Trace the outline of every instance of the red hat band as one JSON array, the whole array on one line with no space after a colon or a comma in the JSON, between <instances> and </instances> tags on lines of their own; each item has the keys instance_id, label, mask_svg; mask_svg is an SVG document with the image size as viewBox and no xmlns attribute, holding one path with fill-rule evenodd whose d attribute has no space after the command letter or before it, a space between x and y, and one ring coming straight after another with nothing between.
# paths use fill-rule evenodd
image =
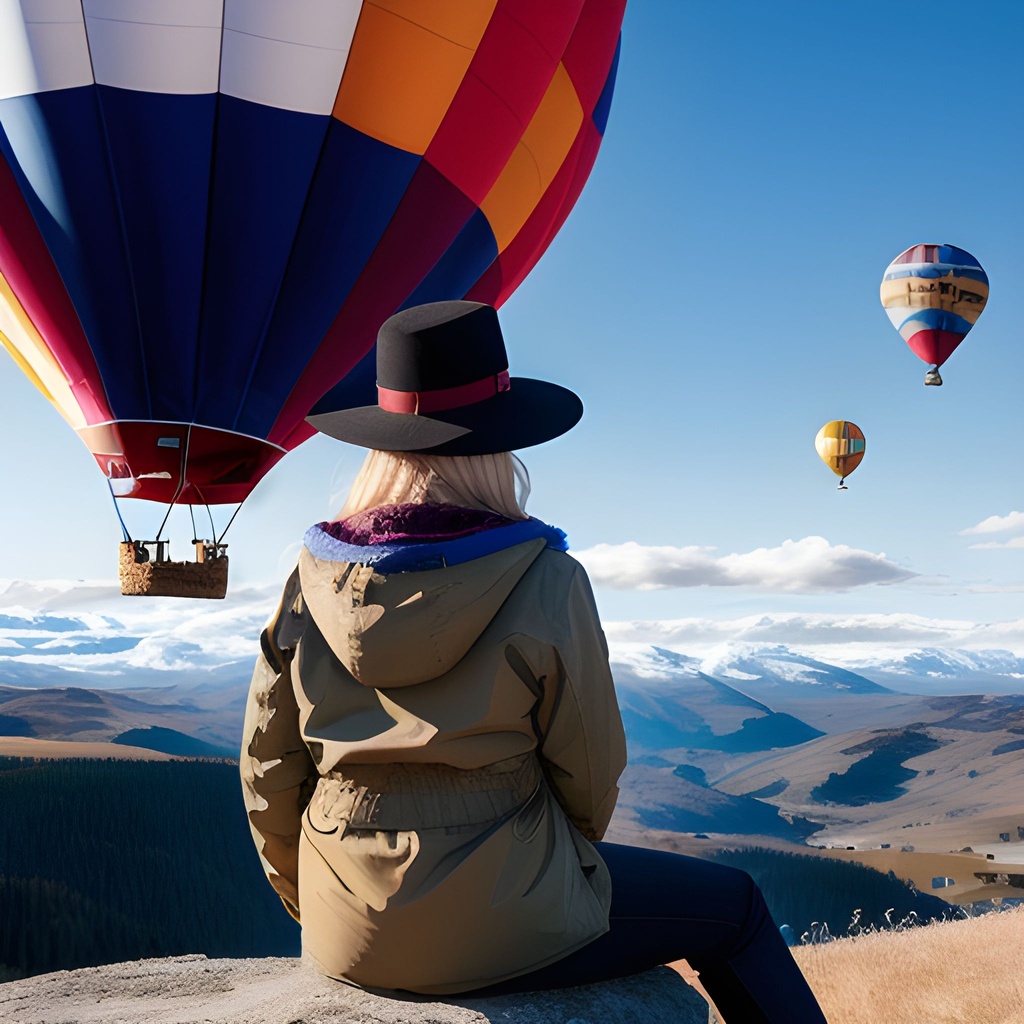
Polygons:
<instances>
[{"instance_id":1,"label":"red hat band","mask_svg":"<svg viewBox=\"0 0 1024 1024\"><path fill-rule=\"evenodd\" d=\"M479 380L451 388L417 392L400 391L378 386L378 404L381 409L390 412L416 415L444 411L478 403L501 393L512 390L508 369Z\"/></svg>"}]
</instances>

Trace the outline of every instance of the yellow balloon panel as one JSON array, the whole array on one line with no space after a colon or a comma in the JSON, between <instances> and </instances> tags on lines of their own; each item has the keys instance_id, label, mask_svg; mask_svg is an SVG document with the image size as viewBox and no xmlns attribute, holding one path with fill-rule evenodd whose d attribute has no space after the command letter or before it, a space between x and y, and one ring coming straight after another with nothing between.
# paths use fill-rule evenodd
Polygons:
<instances>
[{"instance_id":1,"label":"yellow balloon panel","mask_svg":"<svg viewBox=\"0 0 1024 1024\"><path fill-rule=\"evenodd\" d=\"M988 300L989 288L988 283L950 273L940 279L924 279L910 276L884 280L880 288L880 296L883 307L887 310L900 310L896 315L902 323L914 309L934 309L956 314L972 325L976 323Z\"/></svg>"},{"instance_id":2,"label":"yellow balloon panel","mask_svg":"<svg viewBox=\"0 0 1024 1024\"><path fill-rule=\"evenodd\" d=\"M843 420L835 420L825 424L818 432L815 439L815 448L819 456L837 476L844 477L853 472L863 459L865 452L865 437L860 428L852 422Z\"/></svg>"}]
</instances>

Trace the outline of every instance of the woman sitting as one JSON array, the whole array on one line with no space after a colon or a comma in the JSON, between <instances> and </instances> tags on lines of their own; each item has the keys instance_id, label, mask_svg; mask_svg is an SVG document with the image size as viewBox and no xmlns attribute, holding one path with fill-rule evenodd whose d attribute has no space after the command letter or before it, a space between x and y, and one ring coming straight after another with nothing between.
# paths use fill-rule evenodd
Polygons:
<instances>
[{"instance_id":1,"label":"woman sitting","mask_svg":"<svg viewBox=\"0 0 1024 1024\"><path fill-rule=\"evenodd\" d=\"M587 575L567 553L564 533L523 513L525 472L509 452L554 438L578 422L583 406L572 392L551 383L508 376L504 344L494 308L471 302L445 302L405 310L384 323L378 339L378 405L321 413L310 420L321 432L372 449L337 520L313 527L262 641L247 708L241 765L249 819L269 879L302 927L303 950L326 974L360 985L425 993L492 992L582 984L687 958L730 1023L825 1021L749 876L734 869L668 853L600 843L616 801L626 748L603 636Z\"/></svg>"}]
</instances>

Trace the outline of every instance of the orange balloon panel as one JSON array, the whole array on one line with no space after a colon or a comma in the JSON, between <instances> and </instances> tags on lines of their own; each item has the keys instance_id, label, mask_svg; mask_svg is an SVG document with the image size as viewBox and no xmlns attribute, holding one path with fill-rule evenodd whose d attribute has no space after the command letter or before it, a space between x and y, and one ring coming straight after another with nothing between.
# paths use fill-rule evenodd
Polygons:
<instances>
[{"instance_id":1,"label":"orange balloon panel","mask_svg":"<svg viewBox=\"0 0 1024 1024\"><path fill-rule=\"evenodd\" d=\"M865 452L865 437L860 428L852 422L843 420L836 420L826 423L818 432L815 439L815 447L819 456L837 476L846 477L861 463Z\"/></svg>"}]
</instances>

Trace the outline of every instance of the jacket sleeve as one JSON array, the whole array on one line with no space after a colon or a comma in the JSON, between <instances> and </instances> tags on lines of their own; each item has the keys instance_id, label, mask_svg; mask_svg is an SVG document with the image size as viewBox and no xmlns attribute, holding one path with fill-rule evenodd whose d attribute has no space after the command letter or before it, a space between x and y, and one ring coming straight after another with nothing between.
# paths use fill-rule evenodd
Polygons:
<instances>
[{"instance_id":1,"label":"jacket sleeve","mask_svg":"<svg viewBox=\"0 0 1024 1024\"><path fill-rule=\"evenodd\" d=\"M566 634L557 651L560 677L554 687L546 680L537 723L541 739L539 751L551 787L570 820L587 839L598 842L604 835L619 793L617 782L626 762L625 738L608 659L608 650L588 578L581 566L575 567L568 593Z\"/></svg>"},{"instance_id":2,"label":"jacket sleeve","mask_svg":"<svg viewBox=\"0 0 1024 1024\"><path fill-rule=\"evenodd\" d=\"M298 633L294 622L302 617L302 599L296 571L286 585L280 606L261 636L261 652L257 660L248 694L239 764L247 813L253 837L268 879L281 898L290 914L298 921L298 845L302 816L319 774L302 738L290 669Z\"/></svg>"}]
</instances>

